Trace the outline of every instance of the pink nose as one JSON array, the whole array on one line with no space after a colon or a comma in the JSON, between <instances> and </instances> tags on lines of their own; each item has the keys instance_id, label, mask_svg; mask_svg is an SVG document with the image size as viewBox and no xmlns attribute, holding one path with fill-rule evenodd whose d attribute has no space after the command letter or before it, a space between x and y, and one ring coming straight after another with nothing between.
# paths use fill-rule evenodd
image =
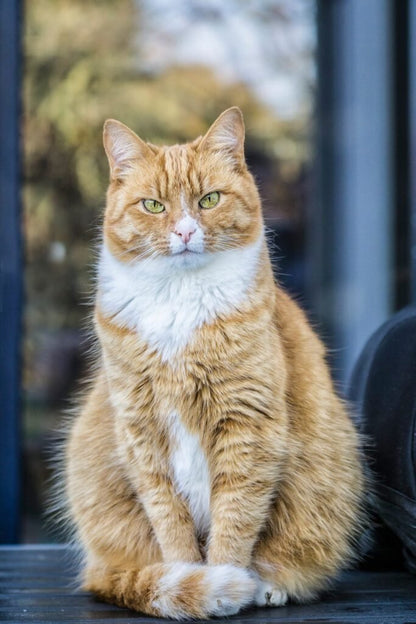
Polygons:
<instances>
[{"instance_id":1,"label":"pink nose","mask_svg":"<svg viewBox=\"0 0 416 624\"><path fill-rule=\"evenodd\" d=\"M177 235L181 237L182 241L186 244L190 241L192 235L195 233L196 229L194 224L184 219L182 221L176 224L174 231Z\"/></svg>"}]
</instances>

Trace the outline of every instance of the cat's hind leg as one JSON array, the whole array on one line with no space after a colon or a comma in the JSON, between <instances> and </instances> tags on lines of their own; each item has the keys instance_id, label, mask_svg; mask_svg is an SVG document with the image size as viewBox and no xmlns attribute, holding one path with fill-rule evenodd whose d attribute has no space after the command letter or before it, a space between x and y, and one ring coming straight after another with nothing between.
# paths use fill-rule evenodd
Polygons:
<instances>
[{"instance_id":1,"label":"cat's hind leg","mask_svg":"<svg viewBox=\"0 0 416 624\"><path fill-rule=\"evenodd\" d=\"M126 475L125 470L118 457L113 442L114 435L110 412L106 405L99 403L94 408L90 407L73 425L68 443L66 470L66 494L71 510L72 519L76 527L76 537L81 546L87 563L100 561L101 565L108 568L142 568L148 565L162 560L162 555L150 523L134 489Z\"/></svg>"},{"instance_id":2,"label":"cat's hind leg","mask_svg":"<svg viewBox=\"0 0 416 624\"><path fill-rule=\"evenodd\" d=\"M315 599L322 590L326 589L342 569L354 559L354 536L357 532L353 524L354 518L338 515L335 505L317 506L312 499L306 500L308 504L304 505L302 500L298 505L287 504L282 497L274 510L268 526L258 543L253 554L252 567L261 579L256 596L256 602L260 605L284 604L288 599L298 602L305 602ZM359 527L359 516L356 520Z\"/></svg>"}]
</instances>

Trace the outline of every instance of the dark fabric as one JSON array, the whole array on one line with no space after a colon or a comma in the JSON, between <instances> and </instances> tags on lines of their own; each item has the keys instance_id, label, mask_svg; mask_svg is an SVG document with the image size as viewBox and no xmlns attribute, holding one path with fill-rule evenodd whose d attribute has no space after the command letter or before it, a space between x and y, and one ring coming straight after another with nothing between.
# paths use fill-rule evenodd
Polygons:
<instances>
[{"instance_id":1,"label":"dark fabric","mask_svg":"<svg viewBox=\"0 0 416 624\"><path fill-rule=\"evenodd\" d=\"M383 521L400 540L403 545L403 552L408 568L416 574L416 307L412 306L401 311L379 329L369 340L353 371L350 387L349 397L356 407L363 432L368 435L370 441L368 451L371 468L375 474L376 488L375 506L378 514Z\"/></svg>"}]
</instances>

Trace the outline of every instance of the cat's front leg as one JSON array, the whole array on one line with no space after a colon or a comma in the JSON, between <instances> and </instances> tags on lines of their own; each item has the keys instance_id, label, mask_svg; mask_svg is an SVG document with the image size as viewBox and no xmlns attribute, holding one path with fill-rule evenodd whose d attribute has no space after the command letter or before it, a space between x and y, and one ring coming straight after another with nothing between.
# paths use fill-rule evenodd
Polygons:
<instances>
[{"instance_id":1,"label":"cat's front leg","mask_svg":"<svg viewBox=\"0 0 416 624\"><path fill-rule=\"evenodd\" d=\"M166 453L164 452L163 443L157 439L157 430L153 430L149 427L142 431L136 420L132 422L124 421L118 428L119 445L125 458L126 466L131 481L135 487L160 547L164 562L173 562L178 561L195 563L202 561L194 524L187 503L176 493L170 476Z\"/></svg>"},{"instance_id":2,"label":"cat's front leg","mask_svg":"<svg viewBox=\"0 0 416 624\"><path fill-rule=\"evenodd\" d=\"M163 474L152 474L150 485L149 480L145 488L140 488L140 498L152 525L161 549L164 562L201 562L202 559L195 533L195 528L187 506L175 493L170 479Z\"/></svg>"},{"instance_id":3,"label":"cat's front leg","mask_svg":"<svg viewBox=\"0 0 416 624\"><path fill-rule=\"evenodd\" d=\"M267 519L271 503L276 493L281 464L284 453L284 444L278 440L285 437L279 435L279 429L273 421L260 421L256 416L244 423L230 416L222 421L221 429L214 446L212 472L211 521L207 558L209 564L217 564L230 563L240 567L249 567L251 563L253 548Z\"/></svg>"}]
</instances>

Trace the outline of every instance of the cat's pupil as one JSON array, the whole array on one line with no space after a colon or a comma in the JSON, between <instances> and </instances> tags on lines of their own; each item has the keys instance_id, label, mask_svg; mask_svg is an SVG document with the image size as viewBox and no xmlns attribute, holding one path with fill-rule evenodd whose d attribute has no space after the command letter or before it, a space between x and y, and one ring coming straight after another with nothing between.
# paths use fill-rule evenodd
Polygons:
<instances>
[{"instance_id":1,"label":"cat's pupil","mask_svg":"<svg viewBox=\"0 0 416 624\"><path fill-rule=\"evenodd\" d=\"M219 192L215 191L210 193L206 195L200 200L199 204L201 208L211 208L217 205L218 201L219 203L220 196Z\"/></svg>"}]
</instances>

